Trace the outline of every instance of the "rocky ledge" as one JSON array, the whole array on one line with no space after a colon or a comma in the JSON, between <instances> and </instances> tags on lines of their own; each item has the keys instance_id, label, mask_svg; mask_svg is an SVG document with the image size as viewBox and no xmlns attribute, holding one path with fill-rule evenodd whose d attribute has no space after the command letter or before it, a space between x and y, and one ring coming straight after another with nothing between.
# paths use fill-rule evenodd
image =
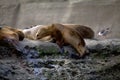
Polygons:
<instances>
[{"instance_id":1,"label":"rocky ledge","mask_svg":"<svg viewBox=\"0 0 120 80\"><path fill-rule=\"evenodd\" d=\"M54 43L46 42L34 41L25 39L25 40L19 43L20 49L18 50L8 47L0 46L0 80L119 80L120 78L120 39L116 39L96 40L88 40L90 39L85 40L86 44L86 48L88 49L89 54L84 57L85 58L78 59L74 59L69 56L70 54L71 53L76 52L74 49L69 46L66 46L64 47L65 51L64 53L60 53L60 50L58 46Z\"/></svg>"}]
</instances>

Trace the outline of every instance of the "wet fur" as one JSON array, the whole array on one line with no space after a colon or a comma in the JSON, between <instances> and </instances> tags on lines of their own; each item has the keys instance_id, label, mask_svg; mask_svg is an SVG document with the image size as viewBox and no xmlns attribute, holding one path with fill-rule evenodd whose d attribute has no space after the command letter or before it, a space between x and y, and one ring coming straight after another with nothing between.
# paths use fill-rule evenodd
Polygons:
<instances>
[{"instance_id":1,"label":"wet fur","mask_svg":"<svg viewBox=\"0 0 120 80\"><path fill-rule=\"evenodd\" d=\"M9 44L11 46L17 47L18 41L22 41L24 38L24 34L22 33L23 32L18 29L6 26L1 28L0 29L0 42L2 46L2 43L4 47L4 44Z\"/></svg>"},{"instance_id":2,"label":"wet fur","mask_svg":"<svg viewBox=\"0 0 120 80\"><path fill-rule=\"evenodd\" d=\"M21 42L24 38L25 37L23 31L22 33L21 29L18 29L7 26L5 26L5 28L13 32L18 34L19 38L19 39Z\"/></svg>"},{"instance_id":3,"label":"wet fur","mask_svg":"<svg viewBox=\"0 0 120 80\"><path fill-rule=\"evenodd\" d=\"M94 31L89 27L83 25L71 24L62 24L65 26L76 30L83 38L87 38L90 39L94 38Z\"/></svg>"},{"instance_id":4,"label":"wet fur","mask_svg":"<svg viewBox=\"0 0 120 80\"><path fill-rule=\"evenodd\" d=\"M81 58L85 53L85 43L82 37L78 32L77 30L76 32L76 30L65 26L61 24L53 24L49 26L47 26L40 28L40 30L37 34L37 39L40 39L46 36L50 36L49 35L56 40L56 43L61 47L65 44L70 44L71 45L77 50L79 54L78 54Z\"/></svg>"}]
</instances>

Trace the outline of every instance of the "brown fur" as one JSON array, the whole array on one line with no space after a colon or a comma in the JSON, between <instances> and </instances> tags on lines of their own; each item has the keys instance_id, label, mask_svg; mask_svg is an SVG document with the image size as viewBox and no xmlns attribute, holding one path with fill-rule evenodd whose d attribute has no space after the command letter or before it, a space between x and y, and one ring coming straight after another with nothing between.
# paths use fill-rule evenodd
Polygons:
<instances>
[{"instance_id":1,"label":"brown fur","mask_svg":"<svg viewBox=\"0 0 120 80\"><path fill-rule=\"evenodd\" d=\"M19 39L21 42L24 38L24 33L19 29L14 28L7 26L5 28L9 29L9 30L14 32L18 34Z\"/></svg>"},{"instance_id":2,"label":"brown fur","mask_svg":"<svg viewBox=\"0 0 120 80\"><path fill-rule=\"evenodd\" d=\"M85 43L82 37L78 32L77 30L76 32L76 30L65 26L60 24L53 24L49 26L45 26L41 27L37 34L37 39L40 39L46 36L52 35L50 36L55 39L57 44L61 47L65 44L70 44L71 45L78 51L79 55L79 56L83 56L85 53Z\"/></svg>"},{"instance_id":3,"label":"brown fur","mask_svg":"<svg viewBox=\"0 0 120 80\"><path fill-rule=\"evenodd\" d=\"M89 27L81 25L73 24L61 24L64 26L75 30L84 38L93 39L94 37L94 31ZM36 34L40 32L42 33L41 28L40 30L41 27L45 27L45 24L44 26L40 26L39 29L39 30ZM49 41L50 39L51 41L50 36L48 36L49 38ZM48 39L42 39L44 40L42 41L47 40L48 40ZM45 35L46 35L46 34L45 33ZM36 37L36 36L35 35L35 37Z\"/></svg>"},{"instance_id":4,"label":"brown fur","mask_svg":"<svg viewBox=\"0 0 120 80\"><path fill-rule=\"evenodd\" d=\"M94 31L89 27L81 25L73 24L63 24L64 26L77 30L75 31L79 31L78 32L83 38L87 38L91 39L94 38Z\"/></svg>"},{"instance_id":5,"label":"brown fur","mask_svg":"<svg viewBox=\"0 0 120 80\"><path fill-rule=\"evenodd\" d=\"M0 28L0 39L1 43L5 44L4 43L4 42L9 44L15 47L19 40L20 41L24 39L24 34L18 29L17 29L10 27L6 27L8 26Z\"/></svg>"}]
</instances>

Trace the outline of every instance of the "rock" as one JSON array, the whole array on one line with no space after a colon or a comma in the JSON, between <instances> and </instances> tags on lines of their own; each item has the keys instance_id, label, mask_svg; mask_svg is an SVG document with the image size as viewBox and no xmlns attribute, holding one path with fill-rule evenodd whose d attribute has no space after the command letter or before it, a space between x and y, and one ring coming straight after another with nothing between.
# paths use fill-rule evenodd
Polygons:
<instances>
[{"instance_id":1,"label":"rock","mask_svg":"<svg viewBox=\"0 0 120 80\"><path fill-rule=\"evenodd\" d=\"M104 40L97 40L99 41L93 40L85 40L87 46L87 50L88 49L90 53L94 53L101 54L98 56L102 55L105 56L109 56L113 54L114 55L119 55L120 51L120 39L108 39Z\"/></svg>"},{"instance_id":2,"label":"rock","mask_svg":"<svg viewBox=\"0 0 120 80\"><path fill-rule=\"evenodd\" d=\"M19 43L20 51L21 52L26 55L28 55L28 57L41 57L43 55L49 55L56 54L60 53L60 49L56 44L48 42L35 41L35 40L24 39L24 40ZM29 52L29 56L28 54Z\"/></svg>"},{"instance_id":3,"label":"rock","mask_svg":"<svg viewBox=\"0 0 120 80\"><path fill-rule=\"evenodd\" d=\"M38 80L65 80L63 79L70 80L108 80L106 79L113 80L119 80L120 78L120 62L119 58L120 56L119 52L120 48L120 39L116 39L98 40L93 40L85 39L86 45L86 46L88 49L90 54L85 57L86 58L78 59L74 59L68 58L68 54L64 53L60 55L55 55L53 54L49 55L45 55L37 57L32 57L23 58L19 56L15 57L16 56L9 56L12 50L7 47L3 48L1 45L0 54L1 56L6 54L7 55L7 56L1 57L0 62L0 79L5 80L31 80L29 79ZM20 42L19 47L20 45L22 50L26 49L33 50L32 54L36 53L33 51L36 51L37 52L35 47L37 46L39 48L44 47L43 50L44 51L49 50L51 47L56 49L57 52L59 52L59 48L55 43L45 42L34 41L25 39L23 42ZM76 52L73 48L69 46L70 47L65 46L65 51L70 52ZM20 55L23 56L28 56L29 52L26 52L27 55ZM23 53L18 53L21 54L25 54ZM27 48L24 47L27 46ZM13 55L14 53L14 52L12 53ZM9 55L8 54L9 51Z\"/></svg>"},{"instance_id":4,"label":"rock","mask_svg":"<svg viewBox=\"0 0 120 80\"><path fill-rule=\"evenodd\" d=\"M57 56L60 52L62 55L70 56L68 55L74 54L76 53L77 55L77 53L75 49L73 47L69 46L65 46L64 49L64 53L61 53L61 49L59 48L57 44L49 42L44 42L32 40L27 39L23 39L25 40L19 42L19 45L18 45L20 49L19 48L19 52L22 52L19 54L25 55L23 56L27 56L27 58L36 58L41 57L47 55L56 55L57 53ZM99 40L95 40L85 39L86 45L86 49L88 49L88 53L93 54L93 53L102 54L106 56L107 54L108 56L112 54L114 55L118 55L120 52L120 39L113 39ZM12 51L12 49L13 49L14 52L14 49L12 47L11 49L5 48L7 47L0 47L1 49L1 55L5 54L4 55L4 57L6 52L8 55L8 51ZM7 49L8 49L5 53L3 53L4 49L4 48Z\"/></svg>"}]
</instances>

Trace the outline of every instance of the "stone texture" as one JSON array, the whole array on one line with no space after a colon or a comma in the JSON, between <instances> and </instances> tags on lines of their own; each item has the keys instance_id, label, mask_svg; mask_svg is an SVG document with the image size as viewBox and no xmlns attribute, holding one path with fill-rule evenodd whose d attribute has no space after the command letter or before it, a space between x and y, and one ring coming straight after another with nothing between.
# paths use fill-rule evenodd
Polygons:
<instances>
[{"instance_id":1,"label":"stone texture","mask_svg":"<svg viewBox=\"0 0 120 80\"><path fill-rule=\"evenodd\" d=\"M36 57L29 57L30 52L27 52L27 55L19 55L25 53L17 52L13 51L11 48L7 47L0 46L0 56L3 56L1 57L0 58L0 79L5 80L65 80L108 80L119 80L120 78L120 53L120 39L108 39L106 40L102 40L98 41L94 40L85 40L87 45L87 47L90 51L90 54L85 57L86 58L76 59L78 60L68 57L69 55L65 53L60 55L59 54L55 55L54 54L48 55L46 53L48 53L49 52L43 53L46 54L47 55ZM29 49L33 49L33 47L38 46L40 46L37 48L44 47L42 46L47 47L42 50L45 51L48 49L48 51L51 47L51 46L59 50L57 46L53 43L39 43L38 45L38 41L26 40L22 42L19 43L22 45L18 45L24 48L25 44L26 45L30 47ZM19 56L15 56L16 53ZM21 56L29 56L27 57L23 57ZM70 52L71 49L68 48ZM4 55L3 53L4 50Z\"/></svg>"},{"instance_id":2,"label":"stone texture","mask_svg":"<svg viewBox=\"0 0 120 80\"><path fill-rule=\"evenodd\" d=\"M0 25L7 25L15 27L16 23L17 23L17 19L19 11L20 5L17 1L18 0L0 0Z\"/></svg>"}]
</instances>

